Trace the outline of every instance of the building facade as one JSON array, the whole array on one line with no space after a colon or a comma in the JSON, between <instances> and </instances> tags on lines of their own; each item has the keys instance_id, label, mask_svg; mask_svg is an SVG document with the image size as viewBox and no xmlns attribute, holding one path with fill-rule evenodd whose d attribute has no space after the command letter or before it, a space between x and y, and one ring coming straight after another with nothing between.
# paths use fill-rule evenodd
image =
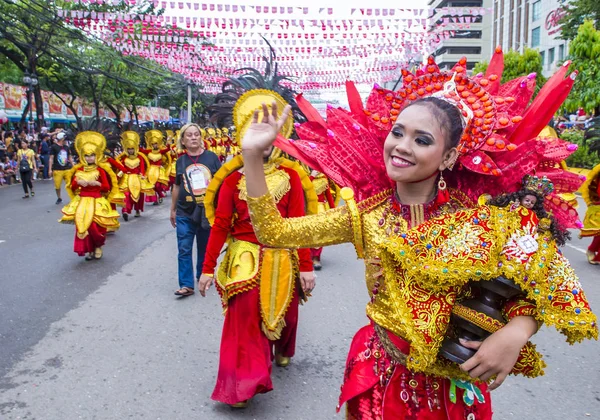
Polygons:
<instances>
[{"instance_id":1,"label":"building facade","mask_svg":"<svg viewBox=\"0 0 600 420\"><path fill-rule=\"evenodd\" d=\"M473 16L474 22L468 24L468 28L460 24L451 24L444 27L454 33L451 37L442 41L442 43L435 52L436 61L441 69L450 69L458 61L463 57L467 57L467 69L471 70L475 65L478 62L490 59L492 50L491 35L492 15L489 13L482 15ZM491 8L493 0L428 0L428 7L432 9L453 8ZM436 26L441 24L447 18L453 18L441 10L433 16L434 25L430 30L435 30Z\"/></svg>"},{"instance_id":2,"label":"building facade","mask_svg":"<svg viewBox=\"0 0 600 420\"><path fill-rule=\"evenodd\" d=\"M493 0L491 35L491 48L501 44L504 51L514 50L522 53L526 47L537 49L542 56L543 72L545 76L550 76L565 59L568 53L568 46L565 40L558 39L561 31L559 21L564 14L560 0Z\"/></svg>"}]
</instances>

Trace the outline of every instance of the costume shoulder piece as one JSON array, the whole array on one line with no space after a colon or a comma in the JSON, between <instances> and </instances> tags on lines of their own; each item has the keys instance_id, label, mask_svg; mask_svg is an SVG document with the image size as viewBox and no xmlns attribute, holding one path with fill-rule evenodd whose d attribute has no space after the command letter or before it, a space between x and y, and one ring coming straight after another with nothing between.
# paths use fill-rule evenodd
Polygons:
<instances>
[{"instance_id":1,"label":"costume shoulder piece","mask_svg":"<svg viewBox=\"0 0 600 420\"><path fill-rule=\"evenodd\" d=\"M206 215L211 225L214 223L218 194L220 188L227 177L237 171L242 169L244 165L242 155L238 155L228 162L221 166L221 168L216 172L208 186L204 200ZM276 158L272 163L276 166L281 166L294 171L299 175L304 191L306 214L316 214L318 211L318 198L308 175L304 169L296 162L283 158Z\"/></svg>"},{"instance_id":2,"label":"costume shoulder piece","mask_svg":"<svg viewBox=\"0 0 600 420\"><path fill-rule=\"evenodd\" d=\"M402 271L404 277L413 280L425 289L438 293L453 287L462 287L470 281L487 281L502 276L515 282L527 297L537 305L536 319L560 329L570 343L598 337L596 317L591 311L583 290L573 270L554 242L550 232L539 229L537 218L533 212L522 207L510 211L504 208L483 206L478 208L431 220L396 238L392 238L383 246L382 253L386 262L395 272Z\"/></svg>"}]
</instances>

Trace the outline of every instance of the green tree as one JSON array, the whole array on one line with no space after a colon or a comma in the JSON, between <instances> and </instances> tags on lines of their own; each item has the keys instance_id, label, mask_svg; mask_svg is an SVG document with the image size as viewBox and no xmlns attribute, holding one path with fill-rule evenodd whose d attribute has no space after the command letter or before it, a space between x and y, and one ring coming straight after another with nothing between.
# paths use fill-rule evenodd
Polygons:
<instances>
[{"instance_id":1,"label":"green tree","mask_svg":"<svg viewBox=\"0 0 600 420\"><path fill-rule=\"evenodd\" d=\"M26 71L40 75L40 83L33 89L38 121L43 123L43 104L41 96L41 88L63 93L84 93L82 96L92 99L98 108L100 103L118 108L121 101L125 101L123 91L131 85L127 71L132 61L81 31L65 25L57 12L58 8L84 8L83 4L61 0L0 0L0 55L4 60L12 63L22 74ZM88 4L86 9L97 12L154 13L153 3L145 2L138 7L127 2ZM19 74L13 71L11 81L21 83L16 78ZM156 79L147 82L145 87L152 86ZM140 68L136 68L135 73L143 73ZM21 118L24 123L26 111ZM4 68L0 60L0 70ZM70 108L74 104L64 104Z\"/></svg>"},{"instance_id":2,"label":"green tree","mask_svg":"<svg viewBox=\"0 0 600 420\"><path fill-rule=\"evenodd\" d=\"M4 56L0 54L0 81L3 82L13 84L22 84L22 81L24 74L13 62L9 60Z\"/></svg>"},{"instance_id":3,"label":"green tree","mask_svg":"<svg viewBox=\"0 0 600 420\"><path fill-rule=\"evenodd\" d=\"M587 112L594 111L596 116L600 115L600 31L596 29L591 21L587 20L579 27L576 36L570 44L569 49L569 57L572 61L572 68L579 72L574 85L573 90L565 102L565 107L568 111L572 111L582 108Z\"/></svg>"},{"instance_id":4,"label":"green tree","mask_svg":"<svg viewBox=\"0 0 600 420\"><path fill-rule=\"evenodd\" d=\"M504 54L504 70L502 76L501 82L504 83L515 78L528 75L532 73L536 73L536 94L546 81L546 78L542 75L543 69L541 56L538 51L534 49L526 48L522 54L512 50L510 50ZM481 73L485 73L489 65L489 62L478 62L473 69L473 74Z\"/></svg>"},{"instance_id":5,"label":"green tree","mask_svg":"<svg viewBox=\"0 0 600 420\"><path fill-rule=\"evenodd\" d=\"M595 28L600 30L600 2L597 0L570 0L564 7L566 12L560 21L561 25L562 25L561 38L567 40L572 40L577 36L579 27L583 24L585 20L591 20L594 24Z\"/></svg>"}]
</instances>

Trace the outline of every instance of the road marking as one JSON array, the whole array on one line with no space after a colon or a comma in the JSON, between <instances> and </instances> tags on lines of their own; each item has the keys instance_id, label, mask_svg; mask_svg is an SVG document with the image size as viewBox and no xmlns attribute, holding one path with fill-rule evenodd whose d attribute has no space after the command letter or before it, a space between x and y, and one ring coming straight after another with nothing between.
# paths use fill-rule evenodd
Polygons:
<instances>
[{"instance_id":1,"label":"road marking","mask_svg":"<svg viewBox=\"0 0 600 420\"><path fill-rule=\"evenodd\" d=\"M576 250L585 254L587 252L586 250L576 246L569 244L567 244L565 245L571 248Z\"/></svg>"}]
</instances>

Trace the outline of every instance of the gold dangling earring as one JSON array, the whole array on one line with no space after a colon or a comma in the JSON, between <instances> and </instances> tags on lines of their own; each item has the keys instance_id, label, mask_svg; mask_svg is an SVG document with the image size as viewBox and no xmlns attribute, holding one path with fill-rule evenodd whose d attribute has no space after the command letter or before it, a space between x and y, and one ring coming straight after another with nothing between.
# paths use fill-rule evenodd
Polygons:
<instances>
[{"instance_id":1,"label":"gold dangling earring","mask_svg":"<svg viewBox=\"0 0 600 420\"><path fill-rule=\"evenodd\" d=\"M440 177L438 181L438 185L437 202L440 204L447 203L450 199L449 193L447 190L447 185L443 177L443 175L441 171L440 172Z\"/></svg>"},{"instance_id":2,"label":"gold dangling earring","mask_svg":"<svg viewBox=\"0 0 600 420\"><path fill-rule=\"evenodd\" d=\"M438 181L438 192L446 191L447 185L443 177L443 175L441 171L440 172L440 177Z\"/></svg>"}]
</instances>

